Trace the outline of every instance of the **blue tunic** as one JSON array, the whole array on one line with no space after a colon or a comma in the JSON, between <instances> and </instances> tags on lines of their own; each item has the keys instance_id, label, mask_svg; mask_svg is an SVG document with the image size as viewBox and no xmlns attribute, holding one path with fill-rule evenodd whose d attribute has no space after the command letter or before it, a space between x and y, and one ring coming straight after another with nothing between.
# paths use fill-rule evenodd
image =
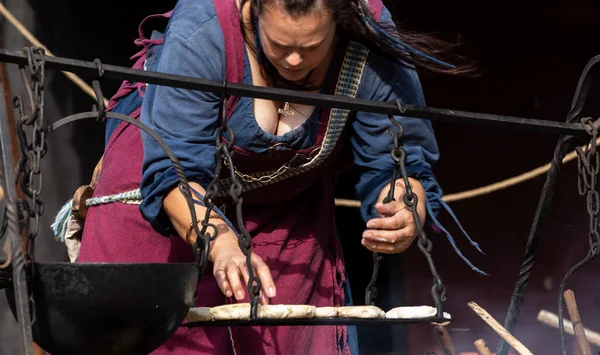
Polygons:
<instances>
[{"instance_id":1,"label":"blue tunic","mask_svg":"<svg viewBox=\"0 0 600 355\"><path fill-rule=\"evenodd\" d=\"M212 178L215 164L215 136L219 125L218 112L219 97L215 94L161 86L148 85L141 113L141 121L160 133L180 159L189 179L206 186ZM161 54L149 53L149 62L157 60L156 71L222 81L224 76L225 50L222 32L212 3L202 1L184 0L179 2L167 30ZM353 129L351 140L355 164L360 167L360 177L356 187L362 205L361 212L365 220L375 217L374 203L385 184L389 183L394 165L390 155L393 145L393 139L386 131L393 128L386 115L358 112L351 123ZM417 75L414 71L380 58L370 52L356 98L389 102L397 99L406 104L424 106L423 92ZM439 198L442 192L431 169L439 154L431 122L427 120L396 116L404 128L403 146L407 152L407 169L410 176L420 180L426 192L429 215L437 215L440 207ZM292 150L313 146L320 109L302 126L281 136L276 136L263 131L258 125L254 117L251 98L242 98L236 106L228 123L236 134L236 145L251 152L264 153L274 144L285 142ZM177 177L164 151L151 139L144 137L144 169L141 188L144 199L141 210L145 218L159 230L169 233L171 225L161 212L164 193L178 183ZM246 55L244 83L251 84L251 75ZM391 21L391 14L384 8L381 21Z\"/></svg>"},{"instance_id":2,"label":"blue tunic","mask_svg":"<svg viewBox=\"0 0 600 355\"><path fill-rule=\"evenodd\" d=\"M284 214L291 210L303 208L307 218L289 222L292 237L305 236L294 240L300 245L313 247L308 256L311 262L307 264L298 261L297 256L305 256L300 249L286 248L276 243L259 243L271 239L271 231L282 230L285 217L271 219L270 224L261 231L254 221L255 230L259 230L258 243L263 250L287 253L282 261L276 256L267 261L276 278L304 277L297 287L304 287L303 291L290 288L291 293L303 294L300 303L309 304L310 299L327 298L326 305L350 304L351 298L340 263L340 250L329 238L335 234L334 224L331 220L324 231L314 232L308 221L320 218L333 220L333 192L329 185L314 183L313 192L325 192L328 199L325 204L304 204L295 197L295 203L275 205L271 210L281 208ZM178 157L186 172L187 178L206 187L213 177L215 166L215 139L220 122L218 116L219 97L211 93L162 86L148 85L142 102L141 121L160 134ZM223 32L211 0L179 0L164 35L164 45L152 45L146 55L145 66L148 70L220 81L225 77L225 48ZM354 163L360 168L360 178L355 188L362 203L361 212L363 219L368 220L376 216L373 206L382 188L389 183L395 165L390 154L393 147L393 141L387 130L397 131L385 115L359 112L349 118L349 141ZM425 189L429 223L436 223L436 217L443 203L441 197L442 192L431 169L439 155L431 121L399 116L395 118L404 126L403 145L407 153L406 165L409 176L419 179ZM172 225L162 210L163 199L167 192L178 184L178 178L165 152L148 135L142 134L144 154L140 187L143 199L140 209L143 216L162 235L175 235ZM255 121L252 98L241 98L235 107L228 122L236 134L236 146L262 156L272 147L282 143L294 150L314 146L320 123L319 107L302 126L281 136L276 136L263 131ZM368 57L356 98L389 102L398 99L405 104L425 106L422 89L415 71L380 58L371 52ZM357 350L355 329L349 327L348 332L339 334L339 349L350 348L353 355ZM138 106L141 99L137 91L120 101L114 110L128 114L128 107ZM252 84L247 52L244 59L244 84ZM338 50L331 68L339 67L344 51ZM382 23L392 21L389 12L384 8L381 19ZM334 82L328 77L323 92L329 91ZM107 128L107 136L112 135L115 125L110 121ZM162 33L155 32L152 37L163 37ZM338 298L341 286L345 297ZM208 289L199 287L206 297ZM256 341L255 337L249 337L245 341ZM315 281L314 286L305 284Z\"/></svg>"}]
</instances>

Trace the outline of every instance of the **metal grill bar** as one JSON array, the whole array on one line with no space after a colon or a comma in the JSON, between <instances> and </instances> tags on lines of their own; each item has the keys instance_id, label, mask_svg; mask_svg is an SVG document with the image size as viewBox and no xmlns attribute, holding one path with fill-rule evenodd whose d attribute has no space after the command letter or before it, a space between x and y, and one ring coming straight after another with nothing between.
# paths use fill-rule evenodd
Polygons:
<instances>
[{"instance_id":1,"label":"metal grill bar","mask_svg":"<svg viewBox=\"0 0 600 355\"><path fill-rule=\"evenodd\" d=\"M435 121L482 125L510 129L521 129L546 133L558 133L581 136L586 134L580 124L549 121L521 117L497 115L427 107L421 107L403 104L404 116L427 119ZM361 112L369 112L390 115L398 115L398 109L395 103L391 103L357 99L299 91L261 87L239 84L227 83L227 93L233 96L241 96L313 105L326 108L338 108ZM139 70L118 66L103 64L103 77L118 80L127 80L194 90L206 91L221 95L223 91L223 82L183 76ZM45 68L72 72L84 76L97 76L98 68L95 63L67 58L45 56ZM26 66L27 58L23 52L4 49L0 49L0 61Z\"/></svg>"},{"instance_id":2,"label":"metal grill bar","mask_svg":"<svg viewBox=\"0 0 600 355\"><path fill-rule=\"evenodd\" d=\"M343 325L387 325L402 324L425 323L440 323L451 322L451 319L442 319L435 317L411 319L392 319L370 318L316 318L294 319L265 319L243 320L226 320L212 321L194 322L182 324L181 327L193 328L194 327L210 327L233 326L320 326Z\"/></svg>"}]
</instances>

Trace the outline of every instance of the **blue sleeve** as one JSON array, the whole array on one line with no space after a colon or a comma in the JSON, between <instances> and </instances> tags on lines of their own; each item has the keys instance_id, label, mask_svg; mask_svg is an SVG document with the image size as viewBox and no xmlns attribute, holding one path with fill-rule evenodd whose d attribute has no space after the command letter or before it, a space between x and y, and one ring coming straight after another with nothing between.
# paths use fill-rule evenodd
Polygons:
<instances>
[{"instance_id":1,"label":"blue sleeve","mask_svg":"<svg viewBox=\"0 0 600 355\"><path fill-rule=\"evenodd\" d=\"M386 184L390 183L395 164L390 154L394 147L393 136L388 133L389 129L395 133L399 130L393 126L386 115L358 112L353 123L354 134L351 140L356 164L360 167L360 175L356 188L362 203L361 208L362 217L366 221L377 216L374 206L379 194ZM432 125L429 120L399 116L394 116L404 129L402 144L407 154L405 165L409 176L419 180L425 189L429 214L438 215L440 208L438 197L442 195L442 191L432 171L433 166L440 156ZM398 99L404 104L426 106L417 73L402 66L378 58L370 53L359 91L359 97L375 101L392 102Z\"/></svg>"},{"instance_id":2,"label":"blue sleeve","mask_svg":"<svg viewBox=\"0 0 600 355\"><path fill-rule=\"evenodd\" d=\"M355 163L360 168L360 175L356 187L361 203L361 214L365 222L378 216L374 206L381 191L385 185L390 183L395 164L390 154L394 147L393 136L387 132L391 130L395 134L398 130L385 115L362 112L358 112L353 123L354 134L351 140ZM433 172L433 167L439 158L439 152L432 124L429 120L402 116L393 116L403 127L403 137L401 142L407 154L405 164L408 176L420 181L425 191L427 201L418 201L426 204L427 214L426 224L437 228L444 233L459 256L474 270L481 273L459 250L450 234L439 222L437 218L442 207L447 210L472 245L481 252L479 245L469 237L450 208L442 199L443 192ZM414 70L378 57L370 52L358 92L358 98L385 102L393 102L397 99L403 104L425 107L426 103L418 75ZM380 22L391 22L391 14L384 8Z\"/></svg>"},{"instance_id":3,"label":"blue sleeve","mask_svg":"<svg viewBox=\"0 0 600 355\"><path fill-rule=\"evenodd\" d=\"M374 206L379 194L386 184L390 183L395 165L390 153L394 147L393 138L387 131L398 132L397 128L393 126L386 115L358 112L353 123L354 134L351 140L356 164L360 170L360 176L356 186L358 195L361 201L361 214L365 222L377 216ZM404 128L402 143L407 154L406 167L409 176L419 180L425 189L427 201L420 201L428 206L428 223L431 223L430 214L438 215L440 208L439 198L442 194L442 191L432 171L433 164L438 160L439 154L437 144L430 120L394 116ZM404 104L425 106L425 101L421 85L416 72L398 64L380 58L371 51L367 61L357 96L363 99L388 102L398 99ZM390 23L391 15L384 7L380 21Z\"/></svg>"},{"instance_id":4,"label":"blue sleeve","mask_svg":"<svg viewBox=\"0 0 600 355\"><path fill-rule=\"evenodd\" d=\"M179 160L189 181L195 181L205 188L213 177L215 162L215 140L219 122L218 117L219 97L212 93L154 85L147 86L141 113L141 121L155 131L163 138ZM222 80L224 73L224 42L221 28L211 1L183 0L178 2L168 26L160 56L157 60L155 70L159 72L215 80ZM170 221L162 209L164 196L178 184L178 177L165 151L149 135L143 134L144 157L142 178L140 187L143 199L140 209L143 216L156 230L164 235L171 235L175 233Z\"/></svg>"}]
</instances>

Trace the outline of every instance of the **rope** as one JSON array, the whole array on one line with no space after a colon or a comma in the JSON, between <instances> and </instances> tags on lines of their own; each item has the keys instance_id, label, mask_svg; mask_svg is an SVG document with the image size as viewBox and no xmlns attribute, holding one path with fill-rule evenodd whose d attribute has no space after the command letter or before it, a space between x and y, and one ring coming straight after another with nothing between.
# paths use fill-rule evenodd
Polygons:
<instances>
[{"instance_id":1,"label":"rope","mask_svg":"<svg viewBox=\"0 0 600 355\"><path fill-rule=\"evenodd\" d=\"M108 204L116 202L120 202L128 204L141 204L142 198L141 191L138 189L133 190L117 194L92 198L86 200L86 206L90 207L104 204Z\"/></svg>"},{"instance_id":2,"label":"rope","mask_svg":"<svg viewBox=\"0 0 600 355\"><path fill-rule=\"evenodd\" d=\"M50 56L54 56L49 49L36 39L26 28L23 24L19 22L5 6L0 1L0 14L7 19L26 40L33 45L39 47L43 48L46 55ZM86 93L95 100L96 96L92 88L87 84L79 77L73 73L69 72L62 71L69 79L79 87ZM105 106L108 106L108 101L106 98L104 101Z\"/></svg>"},{"instance_id":3,"label":"rope","mask_svg":"<svg viewBox=\"0 0 600 355\"><path fill-rule=\"evenodd\" d=\"M442 199L446 202L452 202L464 200L481 196L505 189L518 184L535 178L548 172L551 164L547 163L530 171L524 173L492 184L461 192L445 195ZM36 46L42 47L47 55L52 56L54 55L34 37L4 6L0 1L0 14L6 18L29 42ZM63 71L63 73L92 98L96 98L92 88L80 79L79 77L72 73ZM335 199L336 206L341 207L360 208L361 204L360 201L345 199ZM572 151L562 160L563 164L571 161L576 158L576 152ZM108 106L108 100L105 99L105 105ZM597 143L600 144L600 138Z\"/></svg>"}]
</instances>

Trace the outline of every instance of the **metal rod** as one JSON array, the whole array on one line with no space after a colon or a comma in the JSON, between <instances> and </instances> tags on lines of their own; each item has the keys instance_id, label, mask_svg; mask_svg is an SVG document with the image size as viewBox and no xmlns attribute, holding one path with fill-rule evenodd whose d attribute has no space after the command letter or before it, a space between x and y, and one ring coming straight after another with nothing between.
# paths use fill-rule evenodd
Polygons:
<instances>
[{"instance_id":1,"label":"metal rod","mask_svg":"<svg viewBox=\"0 0 600 355\"><path fill-rule=\"evenodd\" d=\"M511 116L507 116L407 105L402 105L405 112L401 115L409 117L428 119L435 121L473 124L503 128L531 130L546 133L560 133L580 136L587 134L579 123L568 123ZM391 103L320 94L301 91L262 87L241 84L227 83L227 93L233 96L242 96L311 105L327 108L337 108L360 112L369 112L388 115L393 114L398 114L398 109L395 103ZM103 77L111 79L136 81L145 83L211 92L221 96L224 86L224 82L134 69L125 67L103 64ZM45 68L72 72L82 75L93 76L97 74L98 69L95 63L67 58L45 56ZM0 49L0 61L25 65L27 60L26 56L23 52L4 49Z\"/></svg>"},{"instance_id":2,"label":"metal rod","mask_svg":"<svg viewBox=\"0 0 600 355\"><path fill-rule=\"evenodd\" d=\"M282 319L260 318L240 320L218 320L190 322L179 325L183 328L208 327L226 327L233 326L237 327L244 326L321 326L344 325L374 326L379 325L419 324L432 323L442 323L452 321L449 319L442 319L434 317L410 319L364 318L292 318Z\"/></svg>"},{"instance_id":3,"label":"metal rod","mask_svg":"<svg viewBox=\"0 0 600 355\"><path fill-rule=\"evenodd\" d=\"M19 225L16 198L16 187L9 139L8 122L4 100L0 100L0 146L2 153L2 158L3 170L5 181L5 196L7 212L6 217L8 221L7 230L7 242L11 242L12 252L13 284L15 295L15 301L18 323L21 335L21 354L30 355L34 355L30 311L26 277L25 262L22 250L22 244L19 231ZM2 96L2 87L0 84L0 96Z\"/></svg>"}]
</instances>

